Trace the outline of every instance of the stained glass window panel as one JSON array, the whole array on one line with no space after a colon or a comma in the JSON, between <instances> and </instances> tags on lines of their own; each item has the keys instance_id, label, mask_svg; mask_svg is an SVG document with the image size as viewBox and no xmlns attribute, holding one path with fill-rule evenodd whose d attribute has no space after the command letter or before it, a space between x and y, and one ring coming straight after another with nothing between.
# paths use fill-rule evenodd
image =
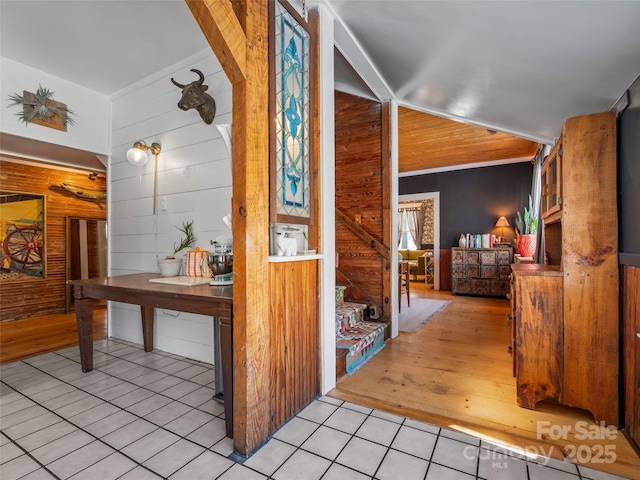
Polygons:
<instances>
[{"instance_id":1,"label":"stained glass window panel","mask_svg":"<svg viewBox=\"0 0 640 480\"><path fill-rule=\"evenodd\" d=\"M276 183L277 213L283 215L289 215L308 218L310 216L309 191L309 34L280 3L276 1L275 58L276 92Z\"/></svg>"}]
</instances>

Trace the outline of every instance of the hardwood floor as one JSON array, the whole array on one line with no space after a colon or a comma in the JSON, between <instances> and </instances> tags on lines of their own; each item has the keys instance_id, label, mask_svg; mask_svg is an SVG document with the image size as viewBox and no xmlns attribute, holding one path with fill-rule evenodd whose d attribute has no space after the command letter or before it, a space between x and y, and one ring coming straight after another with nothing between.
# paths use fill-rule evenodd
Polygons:
<instances>
[{"instance_id":1,"label":"hardwood floor","mask_svg":"<svg viewBox=\"0 0 640 480\"><path fill-rule=\"evenodd\" d=\"M411 282L411 296L452 300L449 305L416 333L400 333L397 338L388 341L385 348L353 375L342 377L330 396L465 432L509 446L519 451L562 459L566 456L592 468L640 480L640 460L622 433L616 430L607 438L588 412L546 402L539 403L535 411L517 407L511 356L506 352L510 341L510 327L505 323L509 305L506 299L454 296L447 291L436 291L420 282ZM602 463L605 448L616 457L615 463ZM565 435L557 434L560 426L569 432Z\"/></svg>"},{"instance_id":2,"label":"hardwood floor","mask_svg":"<svg viewBox=\"0 0 640 480\"><path fill-rule=\"evenodd\" d=\"M18 360L78 344L75 316L75 312L68 314L57 314L0 323L0 364ZM94 309L94 340L106 338L107 334L107 312L106 307Z\"/></svg>"}]
</instances>

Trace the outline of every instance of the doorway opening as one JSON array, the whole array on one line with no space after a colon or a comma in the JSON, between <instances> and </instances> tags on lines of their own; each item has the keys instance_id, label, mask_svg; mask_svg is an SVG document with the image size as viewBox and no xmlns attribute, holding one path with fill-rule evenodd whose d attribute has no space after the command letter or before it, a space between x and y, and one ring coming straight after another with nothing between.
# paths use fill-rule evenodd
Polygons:
<instances>
[{"instance_id":1,"label":"doorway opening","mask_svg":"<svg viewBox=\"0 0 640 480\"><path fill-rule=\"evenodd\" d=\"M419 204L426 201L432 202L433 208L428 210L421 221L422 225L420 237L416 243L416 247L426 247L433 250L433 290L440 290L440 196L439 192L423 192L425 193L402 195L398 195L398 205L400 206L405 202L409 202Z\"/></svg>"}]
</instances>

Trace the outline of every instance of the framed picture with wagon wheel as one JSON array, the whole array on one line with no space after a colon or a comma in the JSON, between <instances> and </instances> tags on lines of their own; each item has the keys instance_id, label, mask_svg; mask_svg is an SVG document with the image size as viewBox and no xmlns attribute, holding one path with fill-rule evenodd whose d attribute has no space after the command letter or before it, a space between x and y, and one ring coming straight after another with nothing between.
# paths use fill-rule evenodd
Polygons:
<instances>
[{"instance_id":1,"label":"framed picture with wagon wheel","mask_svg":"<svg viewBox=\"0 0 640 480\"><path fill-rule=\"evenodd\" d=\"M0 191L0 283L37 280L45 279L45 195L19 192Z\"/></svg>"}]
</instances>

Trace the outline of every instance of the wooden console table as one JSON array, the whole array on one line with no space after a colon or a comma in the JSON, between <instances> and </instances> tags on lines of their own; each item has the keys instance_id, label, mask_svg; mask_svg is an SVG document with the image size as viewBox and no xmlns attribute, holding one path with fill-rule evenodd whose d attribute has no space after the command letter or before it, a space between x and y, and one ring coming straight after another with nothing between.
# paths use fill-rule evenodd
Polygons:
<instances>
[{"instance_id":1,"label":"wooden console table","mask_svg":"<svg viewBox=\"0 0 640 480\"><path fill-rule=\"evenodd\" d=\"M140 305L144 346L146 352L153 351L154 308L159 308L211 316L220 319L220 350L223 384L226 433L228 437L233 438L233 364L232 349L233 305L232 286L182 286L152 283L148 280L161 276L156 273L137 274L81 280L72 280L67 283L74 286L76 317L82 372L90 372L93 368L93 299L109 300L131 304Z\"/></svg>"}]
</instances>

